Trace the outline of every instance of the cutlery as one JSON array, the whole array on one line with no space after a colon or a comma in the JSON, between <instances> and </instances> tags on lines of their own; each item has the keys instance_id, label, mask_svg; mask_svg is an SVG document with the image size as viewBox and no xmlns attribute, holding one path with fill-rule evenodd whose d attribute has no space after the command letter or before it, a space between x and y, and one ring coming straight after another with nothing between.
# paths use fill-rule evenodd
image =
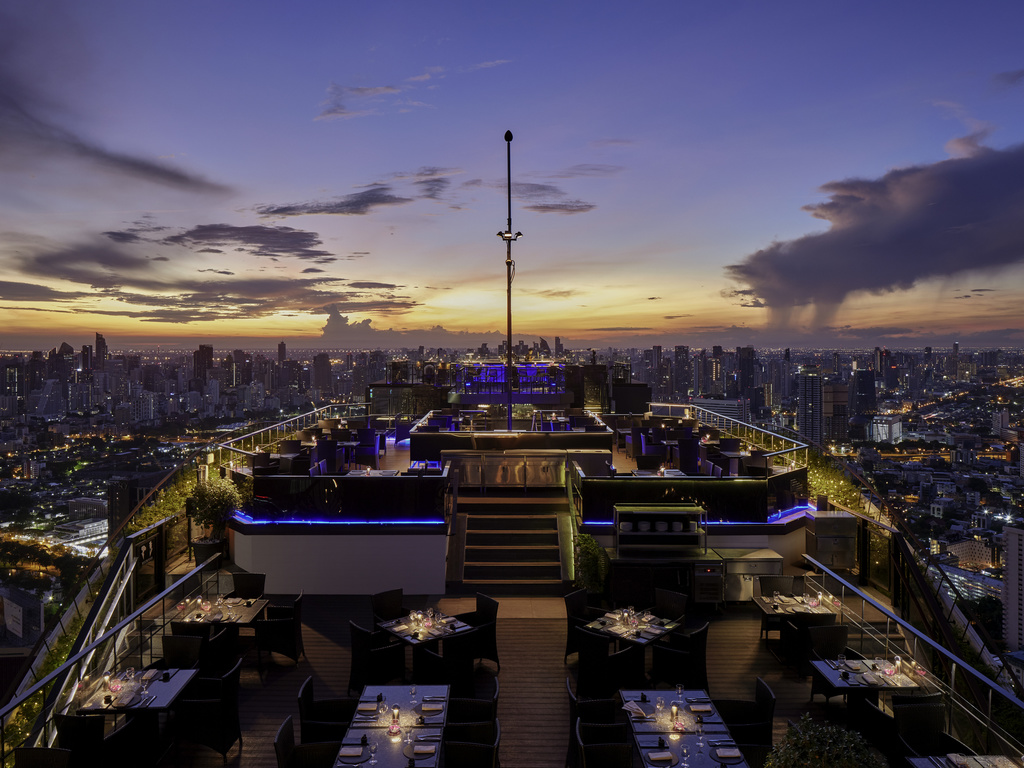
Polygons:
<instances>
[{"instance_id":1,"label":"cutlery","mask_svg":"<svg viewBox=\"0 0 1024 768\"><path fill-rule=\"evenodd\" d=\"M712 740L708 739L708 744L713 747L726 746L735 746L736 744L735 740L731 739L716 740Z\"/></svg>"},{"instance_id":2,"label":"cutlery","mask_svg":"<svg viewBox=\"0 0 1024 768\"><path fill-rule=\"evenodd\" d=\"M441 735L423 735L421 736L416 736L415 739L417 741L441 741Z\"/></svg>"},{"instance_id":3,"label":"cutlery","mask_svg":"<svg viewBox=\"0 0 1024 768\"><path fill-rule=\"evenodd\" d=\"M422 697L423 700L430 701L442 701L446 700L446 696L442 695L428 695Z\"/></svg>"}]
</instances>

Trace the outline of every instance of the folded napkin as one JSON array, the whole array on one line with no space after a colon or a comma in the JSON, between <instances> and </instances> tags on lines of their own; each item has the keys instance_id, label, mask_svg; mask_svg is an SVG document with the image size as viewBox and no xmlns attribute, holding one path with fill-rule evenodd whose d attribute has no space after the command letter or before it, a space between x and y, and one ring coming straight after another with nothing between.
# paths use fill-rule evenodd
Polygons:
<instances>
[{"instance_id":1,"label":"folded napkin","mask_svg":"<svg viewBox=\"0 0 1024 768\"><path fill-rule=\"evenodd\" d=\"M854 660L848 660L845 662L845 666L854 671L858 671L861 669L861 665L860 661Z\"/></svg>"},{"instance_id":2,"label":"folded napkin","mask_svg":"<svg viewBox=\"0 0 1024 768\"><path fill-rule=\"evenodd\" d=\"M122 707L132 705L142 699L134 692L127 692L120 695L116 700L116 705Z\"/></svg>"},{"instance_id":3,"label":"folded napkin","mask_svg":"<svg viewBox=\"0 0 1024 768\"><path fill-rule=\"evenodd\" d=\"M441 711L444 707L443 703L424 702L422 705L422 709L424 712L435 711Z\"/></svg>"},{"instance_id":4,"label":"folded napkin","mask_svg":"<svg viewBox=\"0 0 1024 768\"><path fill-rule=\"evenodd\" d=\"M369 702L360 702L357 706L357 710L361 712L376 712L378 705L374 700Z\"/></svg>"},{"instance_id":5,"label":"folded napkin","mask_svg":"<svg viewBox=\"0 0 1024 768\"><path fill-rule=\"evenodd\" d=\"M342 746L338 754L342 757L357 757L362 755L363 748L360 744L355 746Z\"/></svg>"},{"instance_id":6,"label":"folded napkin","mask_svg":"<svg viewBox=\"0 0 1024 768\"><path fill-rule=\"evenodd\" d=\"M403 632L407 630L408 626L404 624L401 624L397 626L391 627L392 631L397 632Z\"/></svg>"},{"instance_id":7,"label":"folded napkin","mask_svg":"<svg viewBox=\"0 0 1024 768\"><path fill-rule=\"evenodd\" d=\"M946 759L949 765L958 768L968 766L968 761L966 756L960 753L951 753L946 755Z\"/></svg>"},{"instance_id":8,"label":"folded napkin","mask_svg":"<svg viewBox=\"0 0 1024 768\"><path fill-rule=\"evenodd\" d=\"M634 701L627 701L623 707L624 710L634 715L644 717L646 716L646 712Z\"/></svg>"},{"instance_id":9,"label":"folded napkin","mask_svg":"<svg viewBox=\"0 0 1024 768\"><path fill-rule=\"evenodd\" d=\"M447 624L456 620L454 617L445 616L437 619L438 623L443 624Z\"/></svg>"},{"instance_id":10,"label":"folded napkin","mask_svg":"<svg viewBox=\"0 0 1024 768\"><path fill-rule=\"evenodd\" d=\"M616 611L617 612L606 612L604 616L607 618L612 619L616 619L620 618L620 613Z\"/></svg>"},{"instance_id":11,"label":"folded napkin","mask_svg":"<svg viewBox=\"0 0 1024 768\"><path fill-rule=\"evenodd\" d=\"M414 746L413 753L419 755L423 755L434 754L436 748L435 745L422 744L418 744Z\"/></svg>"},{"instance_id":12,"label":"folded napkin","mask_svg":"<svg viewBox=\"0 0 1024 768\"><path fill-rule=\"evenodd\" d=\"M228 605L232 606L236 606L240 605L244 602L244 599L235 597L236 598L227 598L224 602Z\"/></svg>"},{"instance_id":13,"label":"folded napkin","mask_svg":"<svg viewBox=\"0 0 1024 768\"><path fill-rule=\"evenodd\" d=\"M143 680L151 680L157 677L161 674L161 670L151 669L144 672L142 676Z\"/></svg>"},{"instance_id":14,"label":"folded napkin","mask_svg":"<svg viewBox=\"0 0 1024 768\"><path fill-rule=\"evenodd\" d=\"M871 685L877 685L879 682L878 678L871 672L866 672L861 675L861 677L864 683Z\"/></svg>"},{"instance_id":15,"label":"folded napkin","mask_svg":"<svg viewBox=\"0 0 1024 768\"><path fill-rule=\"evenodd\" d=\"M673 756L672 751L654 751L647 753L646 758L651 761L673 760Z\"/></svg>"},{"instance_id":16,"label":"folded napkin","mask_svg":"<svg viewBox=\"0 0 1024 768\"><path fill-rule=\"evenodd\" d=\"M741 757L741 753L738 748L730 747L721 747L716 749L716 754L718 758L736 758Z\"/></svg>"},{"instance_id":17,"label":"folded napkin","mask_svg":"<svg viewBox=\"0 0 1024 768\"><path fill-rule=\"evenodd\" d=\"M663 633L665 630L662 628L654 625L650 625L645 628L644 632L648 632L657 635Z\"/></svg>"},{"instance_id":18,"label":"folded napkin","mask_svg":"<svg viewBox=\"0 0 1024 768\"><path fill-rule=\"evenodd\" d=\"M695 713L711 713L713 709L712 705L708 703L694 703L690 705L690 710Z\"/></svg>"}]
</instances>

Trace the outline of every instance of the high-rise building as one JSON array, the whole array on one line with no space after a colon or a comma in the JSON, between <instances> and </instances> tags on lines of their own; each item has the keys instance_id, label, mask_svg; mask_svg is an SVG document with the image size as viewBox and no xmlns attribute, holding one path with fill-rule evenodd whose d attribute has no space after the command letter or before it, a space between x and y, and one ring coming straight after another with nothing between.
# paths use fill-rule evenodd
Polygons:
<instances>
[{"instance_id":1,"label":"high-rise building","mask_svg":"<svg viewBox=\"0 0 1024 768\"><path fill-rule=\"evenodd\" d=\"M823 382L820 367L816 366L803 366L796 377L796 384L798 401L797 412L797 426L801 436L810 441L819 444L823 442L824 433L823 408Z\"/></svg>"},{"instance_id":2,"label":"high-rise building","mask_svg":"<svg viewBox=\"0 0 1024 768\"><path fill-rule=\"evenodd\" d=\"M1004 637L1008 650L1015 651L1024 649L1024 530L1007 526L1003 530L1004 542L1004 577L1002 598L1003 602Z\"/></svg>"},{"instance_id":3,"label":"high-rise building","mask_svg":"<svg viewBox=\"0 0 1024 768\"><path fill-rule=\"evenodd\" d=\"M689 347L684 345L677 345L674 350L673 369L674 383L673 387L676 394L684 396L688 394L691 388L692 374Z\"/></svg>"},{"instance_id":4,"label":"high-rise building","mask_svg":"<svg viewBox=\"0 0 1024 768\"><path fill-rule=\"evenodd\" d=\"M96 332L95 337L95 359L94 370L104 370L108 354L107 344L102 334Z\"/></svg>"},{"instance_id":5,"label":"high-rise building","mask_svg":"<svg viewBox=\"0 0 1024 768\"><path fill-rule=\"evenodd\" d=\"M313 386L320 391L321 395L333 393L333 381L331 363L329 354L325 352L321 352L314 357L313 364Z\"/></svg>"},{"instance_id":6,"label":"high-rise building","mask_svg":"<svg viewBox=\"0 0 1024 768\"><path fill-rule=\"evenodd\" d=\"M200 345L197 351L193 353L193 359L194 377L204 381L208 378L209 372L213 367L213 349L212 345Z\"/></svg>"},{"instance_id":7,"label":"high-rise building","mask_svg":"<svg viewBox=\"0 0 1024 768\"><path fill-rule=\"evenodd\" d=\"M278 345L278 365L282 366L287 358L286 345L285 341L281 341Z\"/></svg>"},{"instance_id":8,"label":"high-rise building","mask_svg":"<svg viewBox=\"0 0 1024 768\"><path fill-rule=\"evenodd\" d=\"M826 382L823 386L823 431L825 440L829 442L843 442L848 439L849 427L848 400L848 385L838 382Z\"/></svg>"}]
</instances>

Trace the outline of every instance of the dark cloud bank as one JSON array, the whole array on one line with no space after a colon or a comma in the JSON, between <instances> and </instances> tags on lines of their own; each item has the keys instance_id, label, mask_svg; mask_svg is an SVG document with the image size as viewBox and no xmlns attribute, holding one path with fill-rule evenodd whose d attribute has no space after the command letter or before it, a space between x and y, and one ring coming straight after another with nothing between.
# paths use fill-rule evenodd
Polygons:
<instances>
[{"instance_id":1,"label":"dark cloud bank","mask_svg":"<svg viewBox=\"0 0 1024 768\"><path fill-rule=\"evenodd\" d=\"M892 171L875 180L858 179L830 182L820 188L829 195L829 201L804 207L814 216L830 223L829 231L771 245L726 268L728 274L749 289L737 292L749 304L760 300L768 308L773 326L789 326L795 308L813 306L815 328L827 328L839 307L850 294L860 291L879 294L908 289L921 280L953 276L968 271L994 271L1024 262L1024 145L998 150L975 146L968 156Z\"/></svg>"}]
</instances>

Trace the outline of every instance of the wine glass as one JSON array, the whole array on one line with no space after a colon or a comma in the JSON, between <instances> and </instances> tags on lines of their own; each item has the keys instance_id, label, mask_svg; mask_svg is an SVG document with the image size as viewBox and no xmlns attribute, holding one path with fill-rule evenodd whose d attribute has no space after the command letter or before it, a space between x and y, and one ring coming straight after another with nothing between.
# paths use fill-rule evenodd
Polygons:
<instances>
[{"instance_id":1,"label":"wine glass","mask_svg":"<svg viewBox=\"0 0 1024 768\"><path fill-rule=\"evenodd\" d=\"M417 704L416 695L416 684L411 684L409 688L410 698L410 702L413 706Z\"/></svg>"},{"instance_id":2,"label":"wine glass","mask_svg":"<svg viewBox=\"0 0 1024 768\"><path fill-rule=\"evenodd\" d=\"M390 709L387 704L386 697L382 697L382 698L378 705L378 716L381 721L384 722L386 717L389 713Z\"/></svg>"},{"instance_id":3,"label":"wine glass","mask_svg":"<svg viewBox=\"0 0 1024 768\"><path fill-rule=\"evenodd\" d=\"M841 653L837 655L837 666L841 668L845 668L846 664L846 658L845 654Z\"/></svg>"},{"instance_id":4,"label":"wine glass","mask_svg":"<svg viewBox=\"0 0 1024 768\"><path fill-rule=\"evenodd\" d=\"M378 762L377 759L376 754L378 746L376 741L371 741L369 744L370 759L369 762L370 765L374 765Z\"/></svg>"},{"instance_id":5,"label":"wine glass","mask_svg":"<svg viewBox=\"0 0 1024 768\"><path fill-rule=\"evenodd\" d=\"M677 697L682 698L684 690L684 686L682 684L678 684L677 683L676 688Z\"/></svg>"},{"instance_id":6,"label":"wine glass","mask_svg":"<svg viewBox=\"0 0 1024 768\"><path fill-rule=\"evenodd\" d=\"M662 697L657 697L655 707L655 715L656 721L661 722L664 720L665 708L665 699Z\"/></svg>"},{"instance_id":7,"label":"wine glass","mask_svg":"<svg viewBox=\"0 0 1024 768\"><path fill-rule=\"evenodd\" d=\"M689 748L684 738L681 743L680 749L680 753L681 761L682 768L688 768Z\"/></svg>"}]
</instances>

